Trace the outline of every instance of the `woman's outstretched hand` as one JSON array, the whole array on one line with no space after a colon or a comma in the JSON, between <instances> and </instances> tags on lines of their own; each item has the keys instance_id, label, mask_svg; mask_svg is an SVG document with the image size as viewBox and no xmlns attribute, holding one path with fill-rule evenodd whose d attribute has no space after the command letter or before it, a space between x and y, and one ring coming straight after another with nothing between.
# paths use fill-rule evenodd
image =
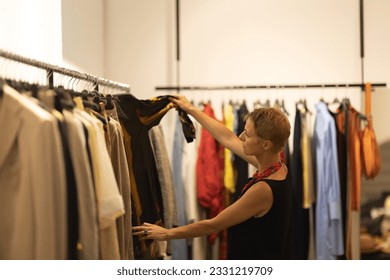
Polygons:
<instances>
[{"instance_id":1,"label":"woman's outstretched hand","mask_svg":"<svg viewBox=\"0 0 390 280\"><path fill-rule=\"evenodd\" d=\"M138 236L142 240L147 239L151 239L163 241L168 239L168 229L162 227L154 224L146 223L144 223L140 226L135 226L131 229L133 229L133 235Z\"/></svg>"},{"instance_id":2,"label":"woman's outstretched hand","mask_svg":"<svg viewBox=\"0 0 390 280\"><path fill-rule=\"evenodd\" d=\"M190 110L194 108L192 104L188 101L186 97L182 95L173 95L173 97L169 97L169 100L173 103L175 108L179 108L184 111L188 113L189 113Z\"/></svg>"}]
</instances>

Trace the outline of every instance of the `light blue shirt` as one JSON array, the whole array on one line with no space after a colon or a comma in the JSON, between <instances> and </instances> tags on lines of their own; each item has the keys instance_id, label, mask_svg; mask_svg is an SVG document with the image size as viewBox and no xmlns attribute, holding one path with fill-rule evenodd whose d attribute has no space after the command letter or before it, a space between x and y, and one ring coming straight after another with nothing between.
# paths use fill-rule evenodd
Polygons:
<instances>
[{"instance_id":1,"label":"light blue shirt","mask_svg":"<svg viewBox=\"0 0 390 280\"><path fill-rule=\"evenodd\" d=\"M316 201L316 255L317 259L332 260L336 259L336 256L344 254L344 248L342 230L342 220L339 175L337 150L336 131L336 124L325 103L321 102L315 105L317 112L313 140L314 142L316 161L317 196Z\"/></svg>"}]
</instances>

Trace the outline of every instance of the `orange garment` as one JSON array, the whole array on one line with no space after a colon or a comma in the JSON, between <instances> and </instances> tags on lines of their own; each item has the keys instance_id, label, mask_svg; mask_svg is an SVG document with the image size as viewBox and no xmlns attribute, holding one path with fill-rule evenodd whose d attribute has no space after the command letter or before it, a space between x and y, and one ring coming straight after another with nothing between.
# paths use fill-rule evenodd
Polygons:
<instances>
[{"instance_id":1,"label":"orange garment","mask_svg":"<svg viewBox=\"0 0 390 280\"><path fill-rule=\"evenodd\" d=\"M373 127L373 122L371 112L371 84L367 83L366 86L366 110L367 124L361 134L362 148L362 152L363 170L365 175L367 179L371 179L375 178L378 174L381 168L382 162L381 157L376 139L375 133Z\"/></svg>"},{"instance_id":2,"label":"orange garment","mask_svg":"<svg viewBox=\"0 0 390 280\"><path fill-rule=\"evenodd\" d=\"M361 150L362 145L361 141L360 116L361 114L352 107L349 102L346 104L348 113L339 109L337 113L336 121L339 132L347 134L347 154L348 168L346 184L346 197L345 206L346 210L345 225L345 236L346 240L345 249L345 254L347 259L352 259L352 211L358 211L360 208L361 182L362 171ZM347 117L347 127L345 127L345 121Z\"/></svg>"},{"instance_id":3,"label":"orange garment","mask_svg":"<svg viewBox=\"0 0 390 280\"><path fill-rule=\"evenodd\" d=\"M356 210L360 209L361 182L362 169L361 154L361 145L360 128L360 124L359 113L351 106L349 106L348 135L348 148L349 156L348 154L349 162L349 166L351 190L351 210Z\"/></svg>"}]
</instances>

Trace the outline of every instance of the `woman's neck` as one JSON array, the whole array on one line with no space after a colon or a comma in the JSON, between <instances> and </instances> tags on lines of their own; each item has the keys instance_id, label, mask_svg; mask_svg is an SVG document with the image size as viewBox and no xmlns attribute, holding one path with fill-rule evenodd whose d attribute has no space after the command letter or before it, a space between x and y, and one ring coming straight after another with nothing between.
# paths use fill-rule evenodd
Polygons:
<instances>
[{"instance_id":1,"label":"woman's neck","mask_svg":"<svg viewBox=\"0 0 390 280\"><path fill-rule=\"evenodd\" d=\"M279 153L277 154L266 154L260 157L256 157L258 162L258 169L260 173L272 165L276 163L281 161L281 158Z\"/></svg>"}]
</instances>

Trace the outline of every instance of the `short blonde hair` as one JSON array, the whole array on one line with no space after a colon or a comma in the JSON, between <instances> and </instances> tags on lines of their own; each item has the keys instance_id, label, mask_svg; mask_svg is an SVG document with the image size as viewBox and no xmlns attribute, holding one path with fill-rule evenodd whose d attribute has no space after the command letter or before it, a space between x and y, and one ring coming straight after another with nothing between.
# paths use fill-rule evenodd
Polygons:
<instances>
[{"instance_id":1,"label":"short blonde hair","mask_svg":"<svg viewBox=\"0 0 390 280\"><path fill-rule=\"evenodd\" d=\"M245 121L249 118L253 121L255 129L257 136L270 141L274 144L274 151L280 151L284 148L287 143L290 133L291 127L289 121L287 117L280 109L276 108L257 108L252 111L245 116Z\"/></svg>"}]
</instances>

